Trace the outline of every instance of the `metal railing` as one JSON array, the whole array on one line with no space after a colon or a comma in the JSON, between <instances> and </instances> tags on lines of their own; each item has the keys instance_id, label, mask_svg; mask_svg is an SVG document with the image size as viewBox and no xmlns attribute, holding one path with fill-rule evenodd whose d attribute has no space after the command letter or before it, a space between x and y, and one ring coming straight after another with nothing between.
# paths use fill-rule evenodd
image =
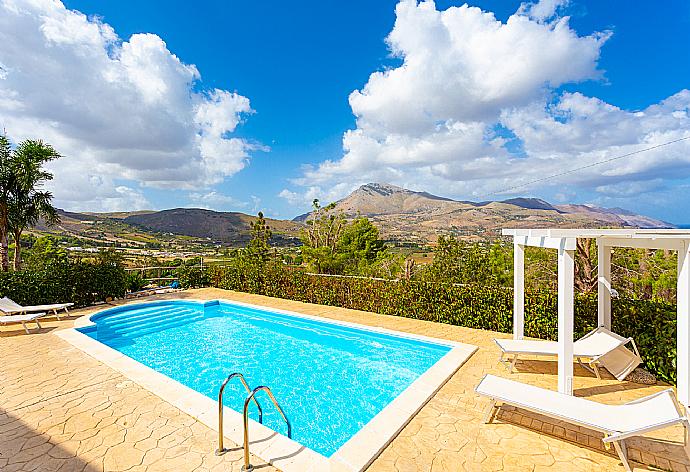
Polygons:
<instances>
[{"instance_id":1,"label":"metal railing","mask_svg":"<svg viewBox=\"0 0 690 472\"><path fill-rule=\"evenodd\" d=\"M258 386L249 395L244 402L243 415L244 437L244 464L240 470L244 472L251 472L254 470L254 466L250 463L249 454L249 421L248 412L249 404L251 401L259 391L265 391L286 423L288 431L288 438L291 438L291 425L285 414L272 393L269 387L265 386Z\"/></svg>"},{"instance_id":2,"label":"metal railing","mask_svg":"<svg viewBox=\"0 0 690 472\"><path fill-rule=\"evenodd\" d=\"M218 395L218 430L219 434L218 443L219 447L215 452L216 455L222 455L229 451L224 446L223 419L223 396L224 390L229 381L235 377L239 378L248 393L252 396L253 394L242 373L236 372L228 376L220 387ZM252 397L258 409L259 415L259 422L263 424L263 414L261 406L256 399Z\"/></svg>"}]
</instances>

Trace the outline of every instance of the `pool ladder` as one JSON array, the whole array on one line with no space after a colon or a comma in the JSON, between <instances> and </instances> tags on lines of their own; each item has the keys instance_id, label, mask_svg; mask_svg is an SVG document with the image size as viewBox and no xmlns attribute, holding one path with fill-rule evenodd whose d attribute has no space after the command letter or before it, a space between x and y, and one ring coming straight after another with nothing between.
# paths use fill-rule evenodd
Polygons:
<instances>
[{"instance_id":1,"label":"pool ladder","mask_svg":"<svg viewBox=\"0 0 690 472\"><path fill-rule=\"evenodd\" d=\"M259 414L259 422L263 424L263 412L259 403L255 398L257 393L261 391L265 391L287 425L288 438L291 438L291 425L283 410L275 398L269 387L265 386L259 386L251 390L242 373L236 372L229 375L220 387L218 397L218 428L219 436L218 443L220 447L215 451L216 455L222 455L229 450L224 448L223 421L223 396L224 390L228 382L234 378L239 378L248 394L244 402L243 411L243 422L244 434L243 439L244 443L243 447L244 451L244 464L241 469L244 472L253 472L254 466L250 463L249 446L249 414L248 416L249 405L252 401L256 404Z\"/></svg>"}]
</instances>

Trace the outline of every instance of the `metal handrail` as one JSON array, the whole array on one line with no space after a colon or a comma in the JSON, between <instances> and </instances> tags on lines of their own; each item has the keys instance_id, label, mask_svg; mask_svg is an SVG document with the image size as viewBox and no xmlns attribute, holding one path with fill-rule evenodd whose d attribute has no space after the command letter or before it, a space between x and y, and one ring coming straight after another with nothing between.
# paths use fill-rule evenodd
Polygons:
<instances>
[{"instance_id":1,"label":"metal handrail","mask_svg":"<svg viewBox=\"0 0 690 472\"><path fill-rule=\"evenodd\" d=\"M236 372L228 376L220 387L218 397L218 417L219 447L214 453L219 456L229 451L224 447L223 420L223 396L224 390L227 384L232 378L239 377L247 392L251 395L252 391L246 381L242 373ZM262 408L258 402L254 397L254 402L258 408L259 416L259 422L263 424L263 415Z\"/></svg>"},{"instance_id":2,"label":"metal handrail","mask_svg":"<svg viewBox=\"0 0 690 472\"><path fill-rule=\"evenodd\" d=\"M244 464L241 469L242 472L251 472L254 470L254 466L250 463L249 456L249 424L248 409L250 401L252 400L259 391L265 391L286 423L288 431L288 438L291 438L291 425L288 419L272 393L269 387L265 386L258 386L251 392L244 402L243 415L244 437Z\"/></svg>"}]
</instances>

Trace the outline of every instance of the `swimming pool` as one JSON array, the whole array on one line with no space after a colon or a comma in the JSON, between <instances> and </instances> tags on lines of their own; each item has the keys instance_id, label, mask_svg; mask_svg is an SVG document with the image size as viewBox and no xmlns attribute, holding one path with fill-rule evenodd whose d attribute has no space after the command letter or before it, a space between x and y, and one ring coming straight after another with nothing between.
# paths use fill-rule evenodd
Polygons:
<instances>
[{"instance_id":1,"label":"swimming pool","mask_svg":"<svg viewBox=\"0 0 690 472\"><path fill-rule=\"evenodd\" d=\"M345 323L331 322L302 315L226 301L203 302L175 300L131 305L106 310L90 317L92 325L77 329L83 334L215 401L222 381L232 372L242 372L251 387L266 385L270 387L290 420L293 440L326 457L331 457L413 384L458 347L455 343L393 333ZM285 424L266 397L258 396L264 411L263 424L275 431L286 435ZM226 387L224 404L241 413L246 392L238 381ZM252 406L249 416L258 421L257 410ZM449 372L443 381L458 368L458 363Z\"/></svg>"}]
</instances>

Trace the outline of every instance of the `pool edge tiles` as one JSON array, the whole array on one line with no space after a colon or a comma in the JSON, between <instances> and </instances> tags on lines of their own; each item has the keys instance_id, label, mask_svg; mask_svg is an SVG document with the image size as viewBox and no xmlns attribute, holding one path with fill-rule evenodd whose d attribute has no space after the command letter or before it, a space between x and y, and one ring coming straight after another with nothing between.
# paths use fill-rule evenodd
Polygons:
<instances>
[{"instance_id":1,"label":"pool edge tiles","mask_svg":"<svg viewBox=\"0 0 690 472\"><path fill-rule=\"evenodd\" d=\"M92 357L113 369L216 432L218 432L218 413L217 402L169 377L131 358L75 329L67 329L56 332L55 334ZM328 458L266 427L250 418L250 453L286 472L332 470ZM226 406L223 415L224 437L241 447L243 443L243 420L241 414ZM210 444L208 454L214 453L217 443Z\"/></svg>"},{"instance_id":2,"label":"pool edge tiles","mask_svg":"<svg viewBox=\"0 0 690 472\"><path fill-rule=\"evenodd\" d=\"M134 308L139 306L175 302L198 303L204 306L226 303L306 319L435 344L450 347L450 351L423 373L398 396L328 458L305 446L250 419L250 450L254 455L286 472L299 471L359 471L365 469L386 447L447 381L468 359L477 350L477 346L355 323L225 299L209 300L172 299L143 303L129 303L90 314L75 320L75 328L59 331L55 333L66 341L107 365L217 432L217 402L198 392L92 338L77 329L96 325L92 320L107 312L116 312L122 307ZM226 438L241 446L243 442L242 415L228 407L224 407L224 430ZM216 444L209 444L209 454L213 454Z\"/></svg>"}]
</instances>

